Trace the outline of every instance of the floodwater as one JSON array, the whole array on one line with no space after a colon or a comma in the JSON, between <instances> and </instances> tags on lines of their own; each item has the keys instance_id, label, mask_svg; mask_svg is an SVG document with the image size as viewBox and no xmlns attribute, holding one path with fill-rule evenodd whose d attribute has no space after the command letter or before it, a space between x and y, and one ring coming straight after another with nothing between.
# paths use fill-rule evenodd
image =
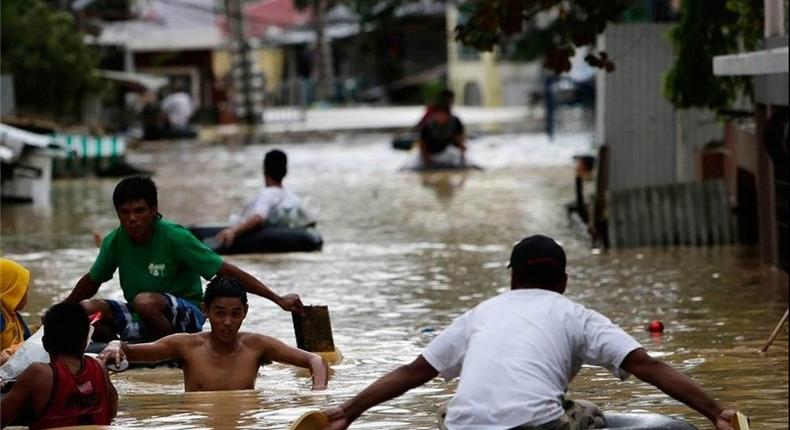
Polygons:
<instances>
[{"instance_id":1,"label":"floodwater","mask_svg":"<svg viewBox=\"0 0 790 430\"><path fill-rule=\"evenodd\" d=\"M523 236L540 232L555 237L567 249L570 279L568 296L609 316L654 354L696 379L723 403L737 406L752 416L754 429L788 429L788 335L785 327L767 356L756 353L788 305L788 292L775 273L760 267L754 249L742 247L649 249L597 251L566 223L563 204L572 198L572 154L589 149L589 134L565 134L548 143L542 136L508 135L487 137L471 143L470 158L487 168L483 172L419 174L397 171L409 155L389 149L388 136L339 136L329 141L276 146L288 152L291 168L285 184L303 195L317 217L326 244L322 253L232 256L228 259L263 280L276 292L298 292L305 303L329 305L336 344L346 359L333 369L328 391L311 392L307 372L276 364L261 368L255 391L185 394L178 369L133 370L113 376L121 397L116 426L153 429L283 429L304 411L341 403L390 370L415 358L433 337L455 317L485 299L508 289L507 263L510 247ZM88 233L94 229L106 231L118 225L110 202L115 179L78 179L55 181L51 207L3 206L1 235L3 254L29 267L34 275L27 315L36 321L46 307L64 298L98 253ZM161 213L183 224L223 221L253 195L260 184L260 166L263 154L275 144L225 148L185 142L148 146L129 158L131 162L156 171ZM610 411L650 411L682 417L705 429L711 427L701 416L650 386L635 380L620 383L603 369L585 367L570 388L570 397L591 399ZM435 429L437 408L450 399L456 384L437 379L363 415L352 428ZM253 297L244 329L265 333L295 345L291 316L264 299ZM651 338L644 328L654 318L667 325L663 337ZM114 298L122 296L116 279L102 286L99 295Z\"/></svg>"}]
</instances>

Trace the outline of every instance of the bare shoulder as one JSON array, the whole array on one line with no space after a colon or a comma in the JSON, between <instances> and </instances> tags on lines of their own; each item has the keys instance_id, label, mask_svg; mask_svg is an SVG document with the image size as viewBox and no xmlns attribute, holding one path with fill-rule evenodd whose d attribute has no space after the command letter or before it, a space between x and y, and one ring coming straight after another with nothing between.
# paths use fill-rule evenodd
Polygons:
<instances>
[{"instance_id":1,"label":"bare shoulder","mask_svg":"<svg viewBox=\"0 0 790 430\"><path fill-rule=\"evenodd\" d=\"M198 333L178 333L169 335L161 339L161 341L169 343L173 345L184 346L190 346L196 343L200 343L204 342L207 338L207 333L202 332Z\"/></svg>"},{"instance_id":2,"label":"bare shoulder","mask_svg":"<svg viewBox=\"0 0 790 430\"><path fill-rule=\"evenodd\" d=\"M31 378L49 375L52 375L52 369L50 365L46 363L34 362L27 367L20 375L19 379L26 378Z\"/></svg>"},{"instance_id":3,"label":"bare shoulder","mask_svg":"<svg viewBox=\"0 0 790 430\"><path fill-rule=\"evenodd\" d=\"M53 375L52 369L50 365L46 363L35 362L29 365L18 377L16 385L33 388L38 387L51 382Z\"/></svg>"},{"instance_id":4,"label":"bare shoulder","mask_svg":"<svg viewBox=\"0 0 790 430\"><path fill-rule=\"evenodd\" d=\"M201 333L182 333L172 334L160 339L156 342L172 349L184 353L189 350L197 347L207 342L208 338L207 333L199 332Z\"/></svg>"},{"instance_id":5,"label":"bare shoulder","mask_svg":"<svg viewBox=\"0 0 790 430\"><path fill-rule=\"evenodd\" d=\"M249 332L239 332L241 342L245 345L253 346L266 345L271 343L276 340L275 338L265 335L259 333Z\"/></svg>"},{"instance_id":6,"label":"bare shoulder","mask_svg":"<svg viewBox=\"0 0 790 430\"><path fill-rule=\"evenodd\" d=\"M284 344L276 338L258 333L242 332L238 334L241 338L242 345L246 348L251 348L262 352L266 352L278 348Z\"/></svg>"}]
</instances>

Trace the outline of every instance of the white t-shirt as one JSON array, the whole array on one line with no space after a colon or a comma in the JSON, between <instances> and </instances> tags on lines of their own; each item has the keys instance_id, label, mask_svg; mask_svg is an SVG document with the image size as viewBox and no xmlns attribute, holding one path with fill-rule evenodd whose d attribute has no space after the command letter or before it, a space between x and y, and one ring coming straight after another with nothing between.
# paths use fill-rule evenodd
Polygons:
<instances>
[{"instance_id":1,"label":"white t-shirt","mask_svg":"<svg viewBox=\"0 0 790 430\"><path fill-rule=\"evenodd\" d=\"M242 213L241 221L245 220L251 216L256 214L264 218L267 224L294 227L301 227L309 222L309 218L302 206L299 197L292 191L279 187L264 187L259 192L254 201L249 204Z\"/></svg>"},{"instance_id":2,"label":"white t-shirt","mask_svg":"<svg viewBox=\"0 0 790 430\"><path fill-rule=\"evenodd\" d=\"M488 430L507 429L522 425L540 425L559 418L564 412L560 401L570 382L584 363L606 367L617 377L625 380L629 375L618 367L629 353L642 345L604 316L570 300L558 293L539 289L520 289L507 292L485 301L459 317L430 343L422 355L447 380L460 376L457 392L449 404L445 425L452 430Z\"/></svg>"},{"instance_id":3,"label":"white t-shirt","mask_svg":"<svg viewBox=\"0 0 790 430\"><path fill-rule=\"evenodd\" d=\"M168 117L168 121L174 126L179 127L186 127L194 109L191 96L188 93L181 91L167 95L162 101L162 109Z\"/></svg>"}]
</instances>

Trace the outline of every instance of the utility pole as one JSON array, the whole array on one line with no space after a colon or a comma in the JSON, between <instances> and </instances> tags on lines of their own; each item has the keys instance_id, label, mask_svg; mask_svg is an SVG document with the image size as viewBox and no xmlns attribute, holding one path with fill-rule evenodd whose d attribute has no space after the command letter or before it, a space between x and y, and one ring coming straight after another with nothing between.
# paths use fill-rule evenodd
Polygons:
<instances>
[{"instance_id":1,"label":"utility pole","mask_svg":"<svg viewBox=\"0 0 790 430\"><path fill-rule=\"evenodd\" d=\"M318 101L327 101L331 99L333 92L333 84L334 78L331 49L331 43L326 32L326 16L330 5L328 0L317 0L315 3L314 14L314 27L316 34L316 44L314 54L314 75L316 82L316 97Z\"/></svg>"},{"instance_id":2,"label":"utility pole","mask_svg":"<svg viewBox=\"0 0 790 430\"><path fill-rule=\"evenodd\" d=\"M257 69L252 50L253 46L246 39L244 28L244 15L240 0L224 0L227 25L228 29L228 48L231 54L231 69L234 91L233 103L236 116L241 119L244 123L252 126L262 124L263 120L263 98L265 89L263 76Z\"/></svg>"}]
</instances>

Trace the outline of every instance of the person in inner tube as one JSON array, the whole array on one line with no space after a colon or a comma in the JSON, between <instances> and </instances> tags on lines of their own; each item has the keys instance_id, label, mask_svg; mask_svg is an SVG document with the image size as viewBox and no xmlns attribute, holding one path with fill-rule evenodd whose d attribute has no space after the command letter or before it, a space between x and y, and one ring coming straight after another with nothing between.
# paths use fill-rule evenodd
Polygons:
<instances>
[{"instance_id":1,"label":"person in inner tube","mask_svg":"<svg viewBox=\"0 0 790 430\"><path fill-rule=\"evenodd\" d=\"M231 226L220 231L216 237L217 242L226 248L230 247L238 237L255 231L266 226L282 226L294 228L314 227L315 223L303 208L300 198L292 191L283 187L283 180L287 173L287 157L285 153L275 149L266 153L263 163L263 171L264 187L260 190L255 198L244 210L238 222Z\"/></svg>"},{"instance_id":2,"label":"person in inner tube","mask_svg":"<svg viewBox=\"0 0 790 430\"><path fill-rule=\"evenodd\" d=\"M460 165L465 164L466 140L465 129L460 119L451 112L452 96L438 98L431 111L430 116L426 118L422 124L418 141L419 152L421 160L425 165L437 164Z\"/></svg>"},{"instance_id":3,"label":"person in inner tube","mask_svg":"<svg viewBox=\"0 0 790 430\"><path fill-rule=\"evenodd\" d=\"M67 298L66 302L81 302L90 315L101 311L101 320L95 324L94 341L107 342L119 336L125 340L158 339L174 332L200 332L206 319L200 308L203 293L200 277L208 280L219 274L239 279L247 291L271 300L285 311L303 313L303 305L298 295L292 294L280 296L254 277L236 266L225 261L183 227L163 218L158 211L156 184L148 177L137 176L123 179L114 190L113 201L120 224L103 239L99 254L89 272L82 276ZM125 301L101 299L93 299L102 284L112 278L117 268Z\"/></svg>"},{"instance_id":4,"label":"person in inner tube","mask_svg":"<svg viewBox=\"0 0 790 430\"><path fill-rule=\"evenodd\" d=\"M737 411L725 408L701 389L691 378L654 358L632 337L604 316L563 296L567 286L566 257L562 247L549 237L536 235L525 238L513 248L510 259L511 290L485 301L454 320L451 325L438 335L412 363L402 366L378 379L356 396L341 405L322 411L330 420L330 430L344 430L366 410L424 384L440 375L448 381L460 376L457 390L440 419L440 429L484 429L577 430L606 427L605 419L599 408L590 402L565 398L568 386L583 364L601 365L623 380L632 374L702 414L719 430L733 430L730 421Z\"/></svg>"}]
</instances>

